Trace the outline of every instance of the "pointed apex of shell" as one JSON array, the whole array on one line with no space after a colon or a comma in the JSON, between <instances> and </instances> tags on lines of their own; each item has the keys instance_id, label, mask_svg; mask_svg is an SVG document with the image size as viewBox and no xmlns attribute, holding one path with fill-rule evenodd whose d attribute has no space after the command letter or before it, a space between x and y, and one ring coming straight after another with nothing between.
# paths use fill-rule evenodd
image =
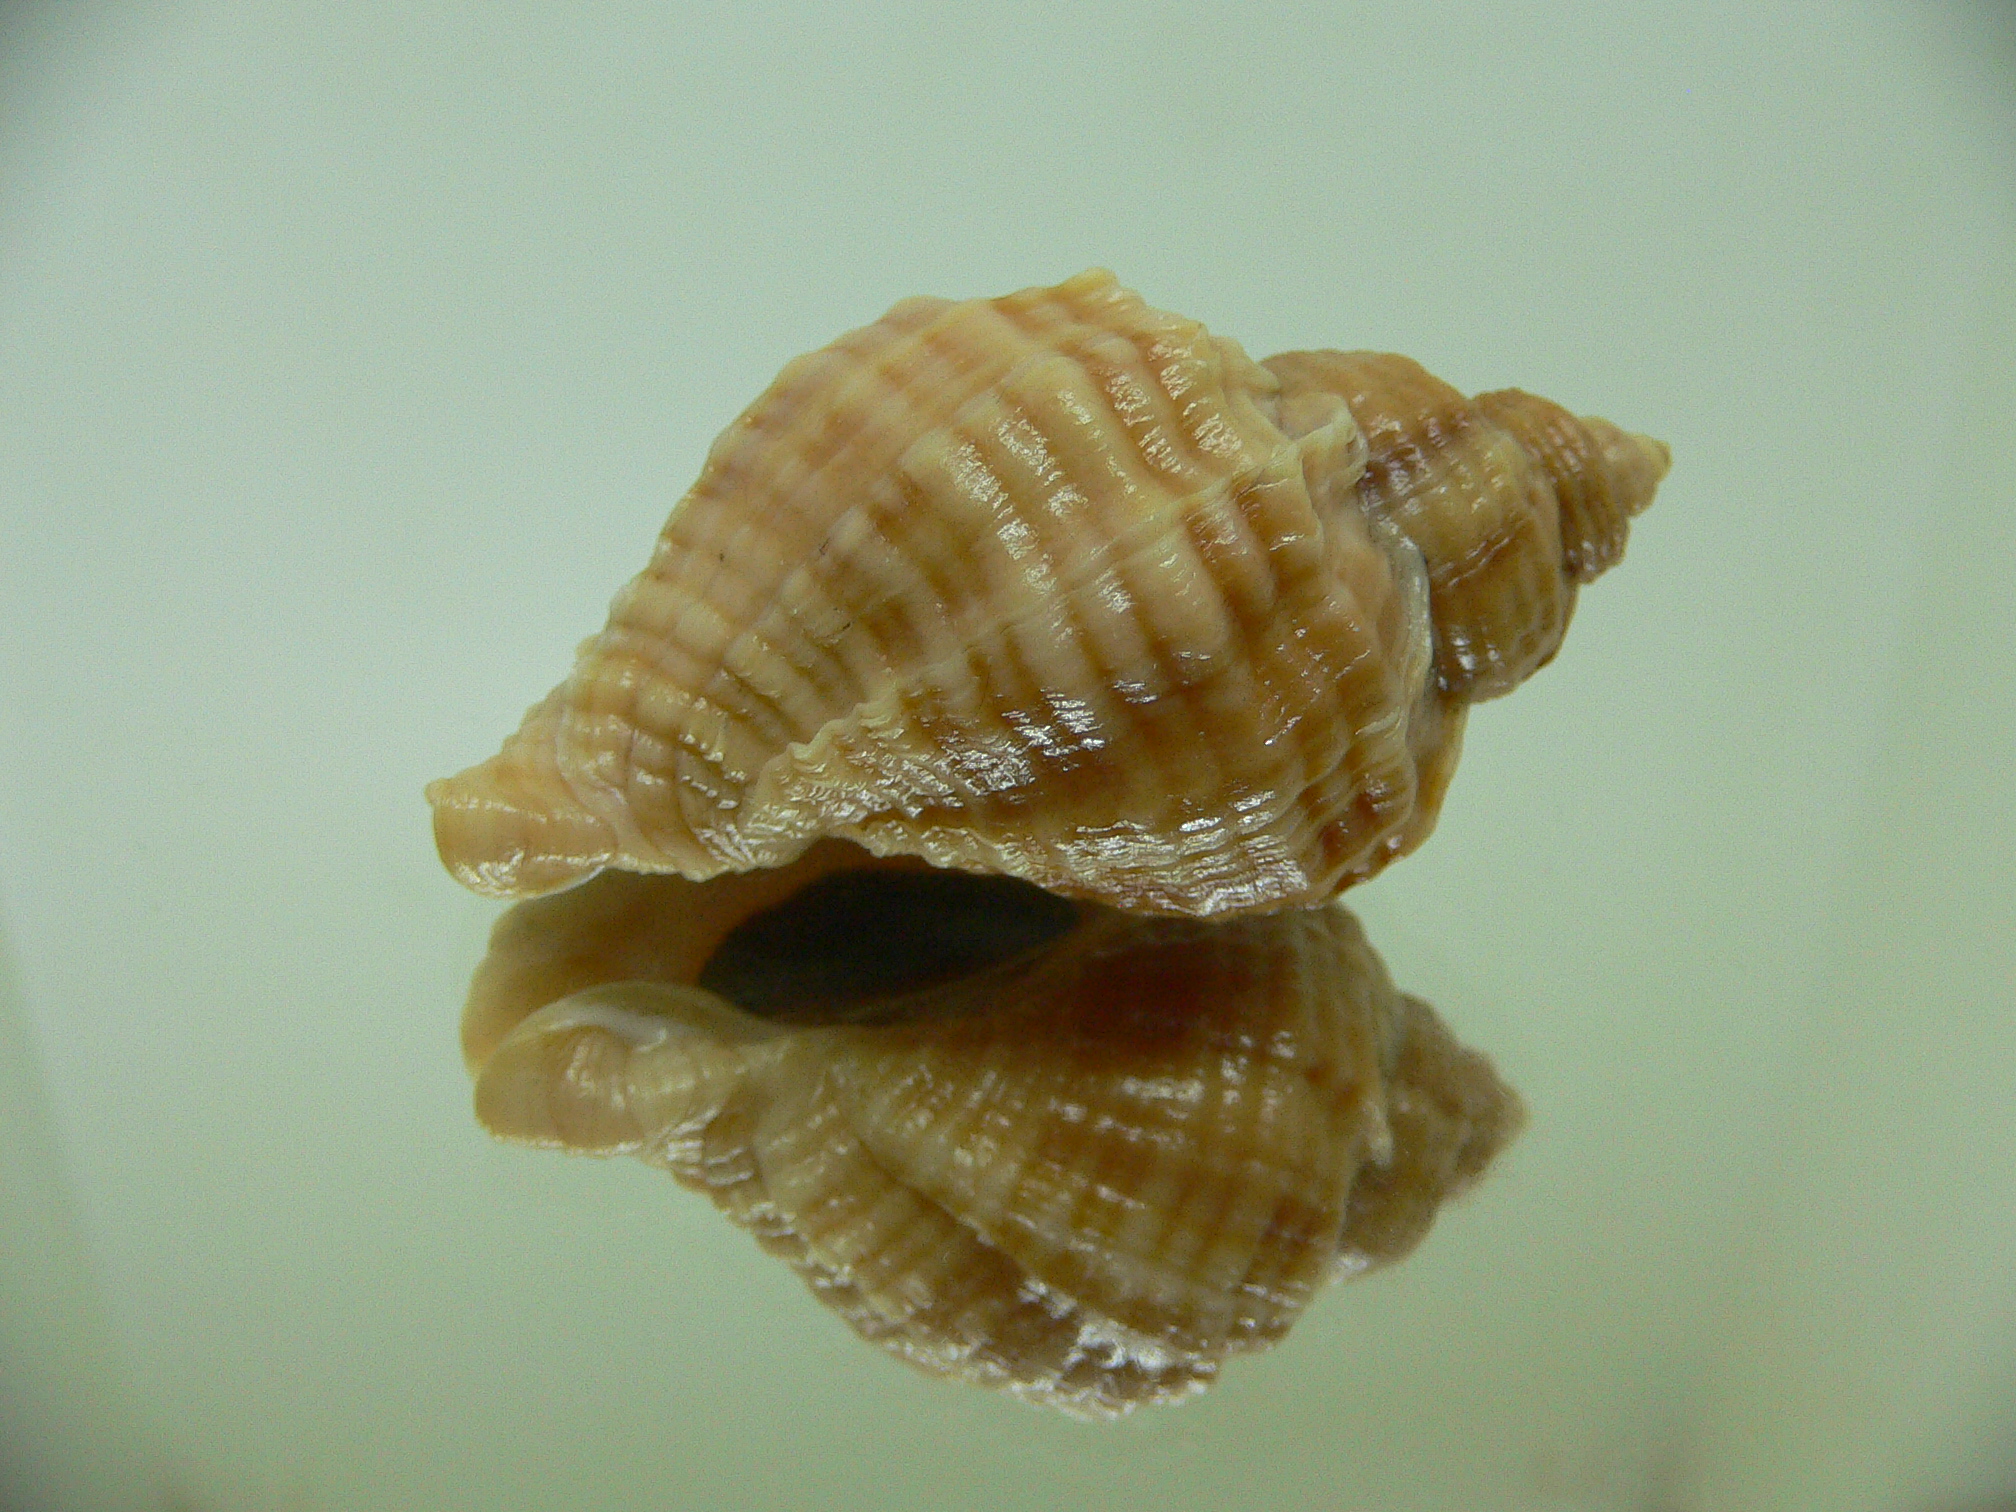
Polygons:
<instances>
[{"instance_id":1,"label":"pointed apex of shell","mask_svg":"<svg viewBox=\"0 0 2016 1512\"><path fill-rule=\"evenodd\" d=\"M1622 442L1614 450L1606 449L1605 461L1617 481L1613 485L1621 495L1629 500L1629 512L1636 515L1649 505L1659 484L1671 469L1671 449L1667 443L1643 434L1620 431ZM1593 429L1606 422L1585 420Z\"/></svg>"}]
</instances>

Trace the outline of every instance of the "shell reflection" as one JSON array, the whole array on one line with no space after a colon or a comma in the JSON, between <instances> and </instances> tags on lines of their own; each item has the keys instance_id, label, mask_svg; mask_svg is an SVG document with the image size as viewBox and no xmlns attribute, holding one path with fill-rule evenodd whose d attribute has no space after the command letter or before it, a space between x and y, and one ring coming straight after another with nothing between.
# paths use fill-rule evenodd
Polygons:
<instances>
[{"instance_id":1,"label":"shell reflection","mask_svg":"<svg viewBox=\"0 0 2016 1512\"><path fill-rule=\"evenodd\" d=\"M1472 1182L1517 1129L1521 1107L1484 1058L1457 1045L1426 1005L1396 990L1350 914L1337 905L1215 923L1134 915L1054 898L1018 881L951 874L825 841L789 867L708 882L614 872L506 912L473 984L463 1026L480 1120L502 1138L581 1152L639 1155L703 1194L790 1266L859 1333L928 1371L1000 1388L1080 1415L1105 1416L1201 1390L1226 1356L1277 1340L1325 1281L1403 1257L1423 1238L1440 1203Z\"/></svg>"}]
</instances>

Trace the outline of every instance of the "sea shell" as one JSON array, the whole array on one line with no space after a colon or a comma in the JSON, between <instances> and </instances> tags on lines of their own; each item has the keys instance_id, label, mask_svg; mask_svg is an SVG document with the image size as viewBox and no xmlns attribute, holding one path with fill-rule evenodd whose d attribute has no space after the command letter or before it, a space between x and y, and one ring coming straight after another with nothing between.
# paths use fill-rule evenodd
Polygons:
<instances>
[{"instance_id":1,"label":"sea shell","mask_svg":"<svg viewBox=\"0 0 2016 1512\"><path fill-rule=\"evenodd\" d=\"M862 1335L927 1371L1004 1389L1081 1416L1107 1416L1202 1389L1227 1355L1278 1340L1324 1282L1399 1258L1423 1237L1441 1201L1471 1183L1518 1127L1520 1105L1483 1058L1458 1046L1425 1005L1398 992L1341 905L1210 923L1066 903L1020 882L939 872L825 841L790 867L705 883L612 871L563 894L518 905L500 920L464 1016L480 1119L499 1136L578 1152L638 1154L704 1194L791 1266Z\"/></svg>"},{"instance_id":2,"label":"sea shell","mask_svg":"<svg viewBox=\"0 0 2016 1512\"><path fill-rule=\"evenodd\" d=\"M610 867L702 877L783 866L826 835L1140 912L1209 916L1315 905L1425 839L1454 766L1466 701L1503 692L1554 653L1578 582L1607 567L1666 466L1665 447L1512 391L1466 402L1403 358L1293 353L1262 365L1194 322L1155 310L1098 271L991 301L904 300L879 321L795 362L716 442L700 479L673 512L649 565L616 599L608 625L496 758L430 788L440 854L462 882L494 896L534 896Z\"/></svg>"}]
</instances>

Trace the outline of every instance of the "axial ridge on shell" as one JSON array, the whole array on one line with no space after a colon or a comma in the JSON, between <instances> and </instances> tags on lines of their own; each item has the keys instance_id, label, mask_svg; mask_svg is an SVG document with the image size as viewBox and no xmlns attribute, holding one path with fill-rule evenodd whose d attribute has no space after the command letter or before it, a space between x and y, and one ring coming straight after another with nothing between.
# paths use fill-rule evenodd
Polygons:
<instances>
[{"instance_id":1,"label":"axial ridge on shell","mask_svg":"<svg viewBox=\"0 0 2016 1512\"><path fill-rule=\"evenodd\" d=\"M1466 703L1506 691L1555 653L1579 583L1610 564L1665 467L1664 447L1511 390L1469 401L1403 359L1358 353L1290 353L1261 365L1193 321L1155 310L1097 269L1059 285L981 301L905 300L878 321L794 362L722 435L608 624L495 758L430 788L441 855L465 884L498 896L532 896L610 867L704 877L785 865L825 835L959 869L1008 873L1060 894L1138 911L1211 916L1310 905L1369 875L1426 838L1453 770Z\"/></svg>"}]
</instances>

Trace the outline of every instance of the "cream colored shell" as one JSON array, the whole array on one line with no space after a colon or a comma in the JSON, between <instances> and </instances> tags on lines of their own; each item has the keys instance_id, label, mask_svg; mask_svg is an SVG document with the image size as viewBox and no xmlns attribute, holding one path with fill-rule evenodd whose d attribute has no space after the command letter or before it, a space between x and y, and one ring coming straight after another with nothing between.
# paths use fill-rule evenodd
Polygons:
<instances>
[{"instance_id":1,"label":"cream colored shell","mask_svg":"<svg viewBox=\"0 0 2016 1512\"><path fill-rule=\"evenodd\" d=\"M503 1137L580 1152L638 1154L699 1191L789 1265L862 1335L930 1372L996 1387L1081 1415L1107 1416L1202 1389L1227 1356L1278 1340L1324 1282L1403 1256L1423 1237L1440 1202L1472 1181L1518 1127L1519 1103L1482 1058L1457 1046L1424 1004L1396 992L1350 916L1337 906L1208 924L1079 906L1065 932L1042 946L920 991L777 1019L749 1014L694 981L735 925L836 872L915 867L828 842L786 869L702 884L615 872L505 914L472 990L464 1025L482 1122Z\"/></svg>"},{"instance_id":2,"label":"cream colored shell","mask_svg":"<svg viewBox=\"0 0 2016 1512\"><path fill-rule=\"evenodd\" d=\"M1295 353L1262 366L1194 322L1155 310L1098 271L991 301L904 300L879 321L795 362L723 435L604 629L498 756L430 789L440 853L461 881L495 896L536 895L610 866L699 877L781 866L827 835L1140 911L1210 916L1318 903L1424 839L1454 765L1465 700L1503 691L1554 651L1575 581L1607 565L1666 464L1664 448L1516 394L1464 401L1403 360Z\"/></svg>"}]
</instances>

